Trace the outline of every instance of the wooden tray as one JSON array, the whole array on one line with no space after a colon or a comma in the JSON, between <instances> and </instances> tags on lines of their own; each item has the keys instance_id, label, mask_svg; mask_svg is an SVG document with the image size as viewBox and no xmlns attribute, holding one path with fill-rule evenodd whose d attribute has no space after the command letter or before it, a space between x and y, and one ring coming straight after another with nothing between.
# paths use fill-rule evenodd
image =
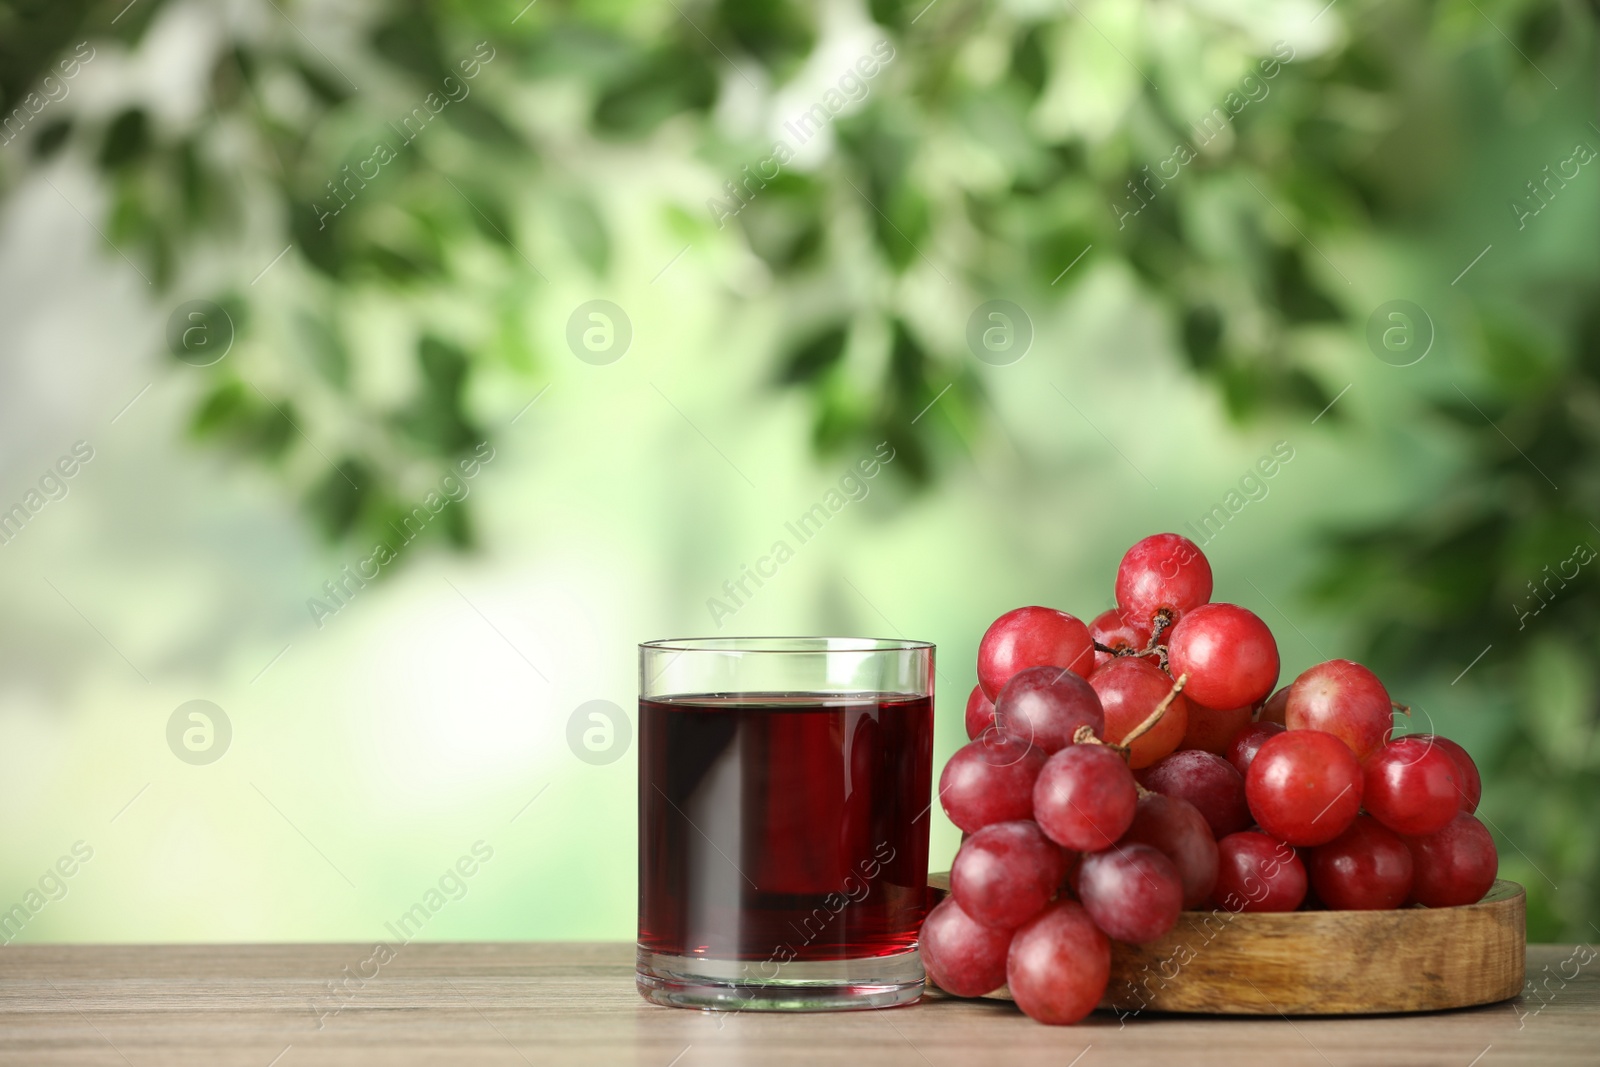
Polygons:
<instances>
[{"instance_id":1,"label":"wooden tray","mask_svg":"<svg viewBox=\"0 0 1600 1067\"><path fill-rule=\"evenodd\" d=\"M1136 946L1113 942L1110 982L1101 1008L1130 1013L1147 1010L1185 1013L1263 1015L1339 1015L1417 1012L1489 1004L1517 996L1523 989L1526 947L1524 890L1516 883L1499 880L1479 903L1454 908L1274 913L1183 912L1174 930L1157 942ZM929 877L937 900L949 891L948 872ZM987 997L1010 1000L1004 987Z\"/></svg>"}]
</instances>

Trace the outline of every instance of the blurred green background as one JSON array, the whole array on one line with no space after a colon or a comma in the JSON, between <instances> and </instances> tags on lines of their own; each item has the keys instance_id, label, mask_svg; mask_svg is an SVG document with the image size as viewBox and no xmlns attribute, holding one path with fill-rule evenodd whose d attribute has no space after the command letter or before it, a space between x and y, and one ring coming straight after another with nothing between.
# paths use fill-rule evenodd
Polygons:
<instances>
[{"instance_id":1,"label":"blurred green background","mask_svg":"<svg viewBox=\"0 0 1600 1067\"><path fill-rule=\"evenodd\" d=\"M1600 176L1595 5L1571 0L1188 4L1166 2L540 3L0 2L0 510L0 808L6 819L0 909L25 906L7 941L374 940L464 856L492 853L421 932L427 938L631 938L634 918L634 769L628 724L573 716L590 700L631 708L638 640L714 632L905 635L939 643L939 763L959 744L977 640L995 614L1027 602L1093 615L1109 606L1115 563L1135 538L1170 528L1204 541L1222 598L1251 606L1277 630L1286 676L1339 654L1371 663L1415 721L1461 740L1480 763L1503 872L1529 888L1531 938L1589 938L1600 918L1599 602L1600 481ZM896 458L730 618L715 620L707 603L880 441ZM1247 477L1274 448L1293 454L1270 481ZM933 862L947 862L958 835L940 815Z\"/></svg>"}]
</instances>

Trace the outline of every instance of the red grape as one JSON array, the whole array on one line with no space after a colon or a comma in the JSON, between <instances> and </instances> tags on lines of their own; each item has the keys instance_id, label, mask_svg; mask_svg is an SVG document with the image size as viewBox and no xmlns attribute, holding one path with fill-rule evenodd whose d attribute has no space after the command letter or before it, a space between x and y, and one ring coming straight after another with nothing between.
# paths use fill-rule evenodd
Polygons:
<instances>
[{"instance_id":1,"label":"red grape","mask_svg":"<svg viewBox=\"0 0 1600 1067\"><path fill-rule=\"evenodd\" d=\"M1201 750L1224 756L1232 741L1242 729L1251 724L1254 709L1247 705L1235 709L1215 710L1189 701L1187 726L1180 748Z\"/></svg>"},{"instance_id":2,"label":"red grape","mask_svg":"<svg viewBox=\"0 0 1600 1067\"><path fill-rule=\"evenodd\" d=\"M1201 814L1186 800L1152 792L1140 797L1133 823L1118 844L1146 844L1163 853L1174 864L1183 887L1183 907L1196 908L1211 896L1218 873L1218 849L1210 828Z\"/></svg>"},{"instance_id":3,"label":"red grape","mask_svg":"<svg viewBox=\"0 0 1600 1067\"><path fill-rule=\"evenodd\" d=\"M1286 685L1268 697L1266 703L1262 704L1260 713L1256 717L1256 722L1274 722L1282 727L1284 714L1289 710L1289 690L1294 687Z\"/></svg>"},{"instance_id":4,"label":"red grape","mask_svg":"<svg viewBox=\"0 0 1600 1067\"><path fill-rule=\"evenodd\" d=\"M1431 835L1404 839L1414 859L1415 871L1410 900L1431 907L1443 907L1470 904L1481 900L1495 882L1498 864L1497 851L1491 835L1472 814L1460 813L1443 829Z\"/></svg>"},{"instance_id":5,"label":"red grape","mask_svg":"<svg viewBox=\"0 0 1600 1067\"><path fill-rule=\"evenodd\" d=\"M1266 833L1296 846L1321 845L1338 836L1352 823L1360 807L1363 786L1361 766L1341 739L1320 731L1292 729L1269 739L1261 746L1246 775L1246 795L1250 811Z\"/></svg>"},{"instance_id":6,"label":"red grape","mask_svg":"<svg viewBox=\"0 0 1600 1067\"><path fill-rule=\"evenodd\" d=\"M1129 649L1140 652L1148 647L1152 633L1148 622L1142 622L1135 616L1117 607L1102 613L1089 623L1090 637L1099 645L1114 649ZM1102 652L1096 649L1093 665L1097 668L1116 658L1112 653Z\"/></svg>"},{"instance_id":7,"label":"red grape","mask_svg":"<svg viewBox=\"0 0 1600 1067\"><path fill-rule=\"evenodd\" d=\"M1093 644L1086 626L1074 616L1054 609L1031 606L1011 610L993 622L980 641L978 657L978 679L984 693L993 700L1014 674L1029 667L1048 666L1064 667L1085 676L1093 669Z\"/></svg>"},{"instance_id":8,"label":"red grape","mask_svg":"<svg viewBox=\"0 0 1600 1067\"><path fill-rule=\"evenodd\" d=\"M1457 761L1445 750L1426 737L1405 736L1383 745L1370 755L1363 765L1363 803L1367 811L1387 828L1399 834L1421 836L1443 829L1461 808L1464 791L1460 785Z\"/></svg>"},{"instance_id":9,"label":"red grape","mask_svg":"<svg viewBox=\"0 0 1600 1067\"><path fill-rule=\"evenodd\" d=\"M1177 868L1167 856L1149 845L1135 843L1085 855L1078 878L1079 896L1085 909L1098 927L1114 940L1132 944L1141 944L1156 940L1168 933L1175 925L1182 907L1184 892Z\"/></svg>"},{"instance_id":10,"label":"red grape","mask_svg":"<svg viewBox=\"0 0 1600 1067\"><path fill-rule=\"evenodd\" d=\"M978 997L998 989L1005 983L1007 958L1012 936L1011 930L988 927L973 921L952 897L947 897L929 912L921 929L919 952L928 975L939 988L955 996Z\"/></svg>"},{"instance_id":11,"label":"red grape","mask_svg":"<svg viewBox=\"0 0 1600 1067\"><path fill-rule=\"evenodd\" d=\"M1071 744L1076 729L1087 724L1097 737L1105 732L1105 720L1099 695L1083 677L1062 667L1044 666L1019 671L1006 684L995 701L995 721L1004 733L1018 740L1032 743L1048 754L1052 754Z\"/></svg>"},{"instance_id":12,"label":"red grape","mask_svg":"<svg viewBox=\"0 0 1600 1067\"><path fill-rule=\"evenodd\" d=\"M1458 770L1457 782L1462 791L1462 799L1461 810L1469 814L1475 812L1481 797L1481 778L1475 763L1463 747L1451 739L1435 734L1416 734L1411 736L1428 739L1437 747L1445 751L1456 762Z\"/></svg>"},{"instance_id":13,"label":"red grape","mask_svg":"<svg viewBox=\"0 0 1600 1067\"><path fill-rule=\"evenodd\" d=\"M1062 849L1046 837L1030 819L988 825L975 833L961 846L951 870L951 893L970 918L985 925L1013 929L1037 914L1053 897L1066 867Z\"/></svg>"},{"instance_id":14,"label":"red grape","mask_svg":"<svg viewBox=\"0 0 1600 1067\"><path fill-rule=\"evenodd\" d=\"M1034 784L1032 800L1034 818L1049 837L1062 846L1081 851L1097 851L1108 847L1124 834L1132 822L1137 804L1137 786L1128 765L1116 751L1105 745L1083 744L1069 746L1049 758Z\"/></svg>"},{"instance_id":15,"label":"red grape","mask_svg":"<svg viewBox=\"0 0 1600 1067\"><path fill-rule=\"evenodd\" d=\"M1159 610L1166 609L1176 618L1208 602L1213 590L1213 575L1207 558L1191 540L1176 534L1165 533L1146 537L1131 547L1124 556L1117 572L1115 594L1119 606L1137 620L1150 620Z\"/></svg>"},{"instance_id":16,"label":"red grape","mask_svg":"<svg viewBox=\"0 0 1600 1067\"><path fill-rule=\"evenodd\" d=\"M1252 724L1239 732L1231 742L1225 754L1228 760L1242 776L1247 774L1249 767L1261 745L1272 736L1284 731L1282 724L1264 721Z\"/></svg>"},{"instance_id":17,"label":"red grape","mask_svg":"<svg viewBox=\"0 0 1600 1067\"><path fill-rule=\"evenodd\" d=\"M1246 803L1244 779L1228 761L1212 753L1194 750L1183 750L1167 756L1136 776L1141 785L1158 793L1187 800L1201 813L1216 839L1248 828L1254 820Z\"/></svg>"},{"instance_id":18,"label":"red grape","mask_svg":"<svg viewBox=\"0 0 1600 1067\"><path fill-rule=\"evenodd\" d=\"M1289 689L1284 724L1291 730L1309 729L1330 733L1347 743L1358 759L1363 759L1389 739L1393 721L1393 707L1390 696L1380 680L1367 668L1351 661L1335 659L1315 666L1302 673Z\"/></svg>"},{"instance_id":19,"label":"red grape","mask_svg":"<svg viewBox=\"0 0 1600 1067\"><path fill-rule=\"evenodd\" d=\"M1117 659L1093 672L1088 683L1098 695L1104 710L1104 740L1116 744L1148 717L1173 688L1173 680L1158 667L1147 660L1129 657ZM1184 735L1187 724L1188 701L1179 693L1153 728L1135 740L1131 746L1129 762L1135 768L1145 767L1176 749Z\"/></svg>"},{"instance_id":20,"label":"red grape","mask_svg":"<svg viewBox=\"0 0 1600 1067\"><path fill-rule=\"evenodd\" d=\"M995 723L994 703L984 694L981 686L975 685L967 700L965 712L965 729L970 740L975 740Z\"/></svg>"},{"instance_id":21,"label":"red grape","mask_svg":"<svg viewBox=\"0 0 1600 1067\"><path fill-rule=\"evenodd\" d=\"M1308 866L1311 883L1320 901L1331 910L1373 910L1398 908L1405 902L1412 888L1414 860L1402 839L1368 815L1361 815L1339 837L1314 849Z\"/></svg>"},{"instance_id":22,"label":"red grape","mask_svg":"<svg viewBox=\"0 0 1600 1067\"><path fill-rule=\"evenodd\" d=\"M1307 878L1304 866L1296 851L1285 843L1258 832L1245 831L1229 835L1218 842L1219 872L1213 898L1220 906L1232 911L1257 912L1284 912L1296 910L1306 897Z\"/></svg>"},{"instance_id":23,"label":"red grape","mask_svg":"<svg viewBox=\"0 0 1600 1067\"><path fill-rule=\"evenodd\" d=\"M1270 694L1279 674L1279 656L1275 640L1266 624L1249 610L1233 604L1206 604L1186 614L1174 629L1169 644L1169 664L1173 676L1189 675L1186 692L1191 700L1212 708L1234 708L1254 704Z\"/></svg>"},{"instance_id":24,"label":"red grape","mask_svg":"<svg viewBox=\"0 0 1600 1067\"><path fill-rule=\"evenodd\" d=\"M1261 705L1261 710L1256 717L1257 723L1275 723L1279 726L1284 726L1283 720L1290 706L1290 690L1295 686L1287 685L1280 688Z\"/></svg>"},{"instance_id":25,"label":"red grape","mask_svg":"<svg viewBox=\"0 0 1600 1067\"><path fill-rule=\"evenodd\" d=\"M1034 785L1047 758L1043 750L992 732L958 749L947 763L941 775L939 798L944 810L954 824L963 831L974 832L991 823L1030 818L1033 812Z\"/></svg>"},{"instance_id":26,"label":"red grape","mask_svg":"<svg viewBox=\"0 0 1600 1067\"><path fill-rule=\"evenodd\" d=\"M1110 971L1110 943L1081 906L1073 901L1058 901L1017 931L1011 942L1006 969L1007 986L1018 1006L1031 1018L1044 1023L1060 1025L1076 1023L1095 1008L1105 993Z\"/></svg>"}]
</instances>

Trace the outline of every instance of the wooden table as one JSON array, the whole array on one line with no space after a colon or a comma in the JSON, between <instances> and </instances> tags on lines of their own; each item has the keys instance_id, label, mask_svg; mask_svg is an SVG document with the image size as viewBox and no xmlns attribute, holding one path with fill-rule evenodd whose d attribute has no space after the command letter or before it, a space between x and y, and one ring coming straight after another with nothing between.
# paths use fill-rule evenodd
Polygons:
<instances>
[{"instance_id":1,"label":"wooden table","mask_svg":"<svg viewBox=\"0 0 1600 1067\"><path fill-rule=\"evenodd\" d=\"M414 944L400 947L391 959L358 945L186 946L11 946L0 948L0 1064L300 1066L319 1064L599 1064L649 1067L836 1063L920 1067L981 1065L1237 1067L1244 1063L1475 1067L1600 1064L1600 963L1586 947L1530 946L1527 978L1544 996L1449 1013L1338 1019L1147 1016L1125 1022L1103 1012L1070 1029L1036 1026L1008 1004L930 997L916 1005L889 1010L813 1015L718 1015L646 1005L633 990L633 947L622 944ZM329 991L349 967L348 994Z\"/></svg>"}]
</instances>

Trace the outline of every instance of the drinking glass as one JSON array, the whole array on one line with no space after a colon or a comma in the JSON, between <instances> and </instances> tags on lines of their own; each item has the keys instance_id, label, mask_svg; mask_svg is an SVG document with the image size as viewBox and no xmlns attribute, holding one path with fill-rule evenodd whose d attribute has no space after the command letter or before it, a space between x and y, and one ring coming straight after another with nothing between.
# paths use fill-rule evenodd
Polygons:
<instances>
[{"instance_id":1,"label":"drinking glass","mask_svg":"<svg viewBox=\"0 0 1600 1067\"><path fill-rule=\"evenodd\" d=\"M927 642L830 637L665 639L640 645L638 989L651 1002L686 1007L804 1011L883 1007L916 1000L925 982L916 944L926 905L932 757L934 646Z\"/></svg>"}]
</instances>

